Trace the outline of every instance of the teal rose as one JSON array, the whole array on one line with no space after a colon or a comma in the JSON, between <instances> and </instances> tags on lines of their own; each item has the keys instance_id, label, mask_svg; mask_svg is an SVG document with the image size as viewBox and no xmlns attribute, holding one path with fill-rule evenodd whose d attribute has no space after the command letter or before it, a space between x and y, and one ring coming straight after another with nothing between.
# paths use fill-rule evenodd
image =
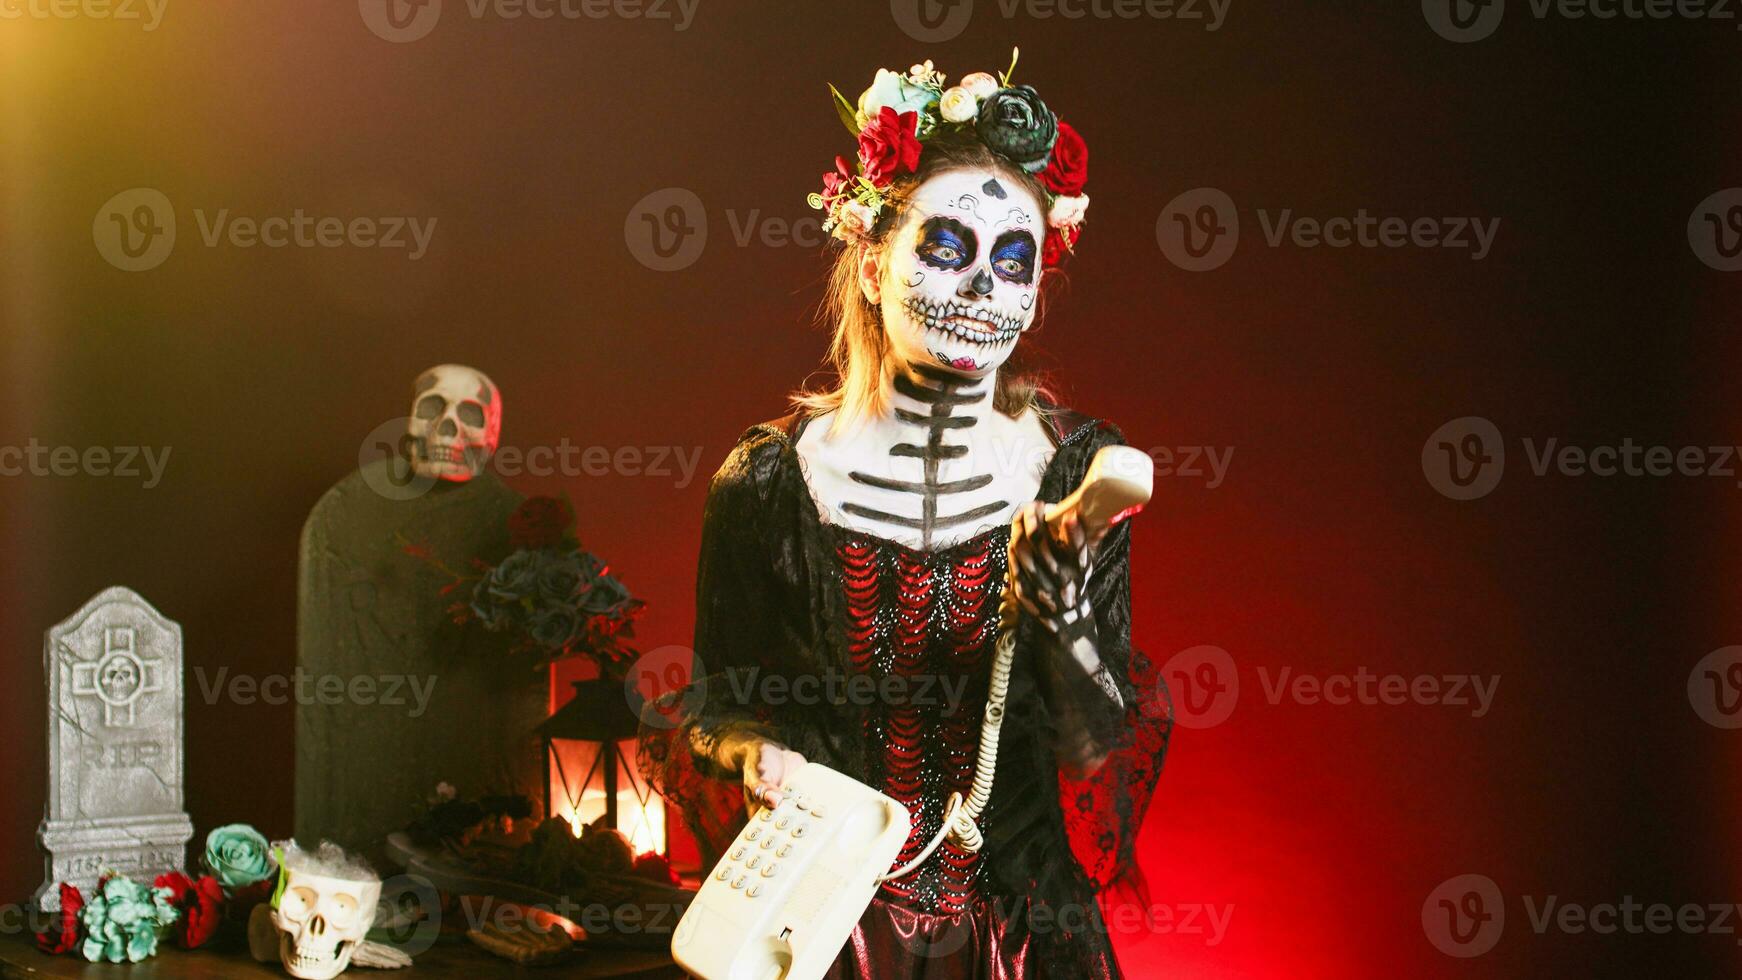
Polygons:
<instances>
[{"instance_id":1,"label":"teal rose","mask_svg":"<svg viewBox=\"0 0 1742 980\"><path fill-rule=\"evenodd\" d=\"M155 955L160 932L175 923L180 914L171 902L170 888L152 888L119 875L107 878L100 884L95 895L79 913L87 935L80 951L89 962L136 963Z\"/></svg>"},{"instance_id":2,"label":"teal rose","mask_svg":"<svg viewBox=\"0 0 1742 980\"><path fill-rule=\"evenodd\" d=\"M940 98L940 92L934 88L915 84L902 74L880 68L872 85L861 94L857 107L857 122L861 131L872 121L877 119L882 108L892 108L898 115L908 112L918 112L917 135L924 137L934 123L934 109Z\"/></svg>"},{"instance_id":3,"label":"teal rose","mask_svg":"<svg viewBox=\"0 0 1742 980\"><path fill-rule=\"evenodd\" d=\"M594 580L581 601L582 607L586 612L595 615L613 615L621 611L629 602L631 598L629 591L619 580L608 574L603 574Z\"/></svg>"},{"instance_id":4,"label":"teal rose","mask_svg":"<svg viewBox=\"0 0 1742 980\"><path fill-rule=\"evenodd\" d=\"M243 888L266 879L277 871L270 853L270 846L265 837L252 827L244 824L232 824L215 829L208 835L203 859L206 867L227 891Z\"/></svg>"}]
</instances>

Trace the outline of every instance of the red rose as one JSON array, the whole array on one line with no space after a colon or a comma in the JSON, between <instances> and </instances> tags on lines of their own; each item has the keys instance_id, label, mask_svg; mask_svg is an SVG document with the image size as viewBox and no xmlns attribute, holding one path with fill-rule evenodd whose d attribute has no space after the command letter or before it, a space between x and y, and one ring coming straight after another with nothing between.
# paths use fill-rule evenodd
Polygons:
<instances>
[{"instance_id":1,"label":"red rose","mask_svg":"<svg viewBox=\"0 0 1742 980\"><path fill-rule=\"evenodd\" d=\"M76 887L63 882L59 886L60 903L59 922L48 927L45 931L35 934L38 948L48 955L61 955L72 951L79 946L81 933L79 916L85 903L82 895Z\"/></svg>"},{"instance_id":2,"label":"red rose","mask_svg":"<svg viewBox=\"0 0 1742 980\"><path fill-rule=\"evenodd\" d=\"M898 175L915 172L920 158L921 145L916 135L917 113L913 111L897 114L893 108L886 106L880 109L878 117L868 123L859 136L859 156L864 176L878 187L884 187Z\"/></svg>"},{"instance_id":3,"label":"red rose","mask_svg":"<svg viewBox=\"0 0 1742 980\"><path fill-rule=\"evenodd\" d=\"M575 515L572 507L566 499L547 497L531 497L524 501L510 517L508 522L511 546L517 549L533 549L551 547L561 544L570 536L575 524Z\"/></svg>"},{"instance_id":4,"label":"red rose","mask_svg":"<svg viewBox=\"0 0 1742 980\"><path fill-rule=\"evenodd\" d=\"M196 882L183 873L178 871L156 877L154 883L156 887L169 889L171 893L170 903L182 913L174 927L176 943L185 949L195 949L205 944L215 933L222 918L224 898L222 886L213 876L204 876Z\"/></svg>"},{"instance_id":5,"label":"red rose","mask_svg":"<svg viewBox=\"0 0 1742 980\"><path fill-rule=\"evenodd\" d=\"M1069 124L1061 120L1057 123L1058 137L1048 166L1040 176L1042 183L1056 195L1073 197L1081 194L1086 184L1088 161L1088 149L1081 135Z\"/></svg>"}]
</instances>

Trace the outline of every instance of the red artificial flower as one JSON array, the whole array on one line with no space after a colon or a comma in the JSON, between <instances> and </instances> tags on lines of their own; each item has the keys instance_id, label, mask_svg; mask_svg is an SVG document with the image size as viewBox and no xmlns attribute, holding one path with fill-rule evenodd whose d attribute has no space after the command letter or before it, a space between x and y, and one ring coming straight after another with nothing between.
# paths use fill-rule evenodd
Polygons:
<instances>
[{"instance_id":1,"label":"red artificial flower","mask_svg":"<svg viewBox=\"0 0 1742 980\"><path fill-rule=\"evenodd\" d=\"M156 878L153 885L169 889L171 893L170 903L182 913L173 927L177 944L185 949L195 949L209 941L215 933L222 918L224 898L223 888L219 881L210 875L204 876L196 882L179 870Z\"/></svg>"},{"instance_id":2,"label":"red artificial flower","mask_svg":"<svg viewBox=\"0 0 1742 980\"><path fill-rule=\"evenodd\" d=\"M1080 226L1072 226L1049 229L1043 248L1042 264L1044 268L1055 268L1061 266L1072 253L1081 232Z\"/></svg>"},{"instance_id":3,"label":"red artificial flower","mask_svg":"<svg viewBox=\"0 0 1742 980\"><path fill-rule=\"evenodd\" d=\"M47 955L61 955L77 949L80 944L80 913L85 903L82 895L76 887L62 882L59 886L60 904L59 921L36 935L36 942L39 949Z\"/></svg>"},{"instance_id":4,"label":"red artificial flower","mask_svg":"<svg viewBox=\"0 0 1742 980\"><path fill-rule=\"evenodd\" d=\"M877 118L870 121L859 134L859 157L862 167L863 176L879 187L885 187L896 177L902 174L915 172L920 158L921 145L916 135L918 113L914 111L898 114L892 107L884 106L880 110Z\"/></svg>"},{"instance_id":5,"label":"red artificial flower","mask_svg":"<svg viewBox=\"0 0 1742 980\"><path fill-rule=\"evenodd\" d=\"M679 876L672 868L668 860L662 855L656 852L649 852L636 858L632 872L635 876L676 887L681 884Z\"/></svg>"},{"instance_id":6,"label":"red artificial flower","mask_svg":"<svg viewBox=\"0 0 1742 980\"><path fill-rule=\"evenodd\" d=\"M1048 167L1040 176L1041 182L1056 195L1074 197L1081 194L1086 184L1089 153L1085 142L1076 129L1060 119L1057 124L1057 138Z\"/></svg>"},{"instance_id":7,"label":"red artificial flower","mask_svg":"<svg viewBox=\"0 0 1742 980\"><path fill-rule=\"evenodd\" d=\"M836 170L823 174L823 189L821 195L825 206L832 204L837 198L851 193L855 180L852 163L845 156L836 156Z\"/></svg>"},{"instance_id":8,"label":"red artificial flower","mask_svg":"<svg viewBox=\"0 0 1742 980\"><path fill-rule=\"evenodd\" d=\"M517 549L532 549L552 547L560 544L571 535L575 524L575 514L571 505L566 499L539 496L527 498L511 515L508 522L511 546Z\"/></svg>"}]
</instances>

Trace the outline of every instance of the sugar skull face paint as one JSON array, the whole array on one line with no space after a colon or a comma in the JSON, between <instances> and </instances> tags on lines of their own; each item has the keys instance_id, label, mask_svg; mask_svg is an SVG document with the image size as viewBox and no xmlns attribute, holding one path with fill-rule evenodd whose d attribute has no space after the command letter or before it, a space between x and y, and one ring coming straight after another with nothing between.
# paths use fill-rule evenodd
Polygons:
<instances>
[{"instance_id":1,"label":"sugar skull face paint","mask_svg":"<svg viewBox=\"0 0 1742 980\"><path fill-rule=\"evenodd\" d=\"M962 170L937 175L918 186L899 225L887 242L880 303L891 347L906 363L932 365L974 378L990 375L1009 358L1021 333L1032 324L1041 270L1040 249L1045 231L1043 211L1031 195L1004 175L985 170Z\"/></svg>"}]
</instances>

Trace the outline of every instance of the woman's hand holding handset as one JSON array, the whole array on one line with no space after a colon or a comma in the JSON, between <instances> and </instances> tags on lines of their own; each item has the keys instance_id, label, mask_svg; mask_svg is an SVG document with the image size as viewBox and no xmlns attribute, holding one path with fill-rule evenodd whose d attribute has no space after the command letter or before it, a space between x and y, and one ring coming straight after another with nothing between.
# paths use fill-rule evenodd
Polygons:
<instances>
[{"instance_id":1,"label":"woman's hand holding handset","mask_svg":"<svg viewBox=\"0 0 1742 980\"><path fill-rule=\"evenodd\" d=\"M774 808L782 801L781 790L786 782L806 761L803 755L769 739L749 733L729 740L721 746L721 763L726 769L739 771L742 775L747 812L753 812L760 807Z\"/></svg>"}]
</instances>

